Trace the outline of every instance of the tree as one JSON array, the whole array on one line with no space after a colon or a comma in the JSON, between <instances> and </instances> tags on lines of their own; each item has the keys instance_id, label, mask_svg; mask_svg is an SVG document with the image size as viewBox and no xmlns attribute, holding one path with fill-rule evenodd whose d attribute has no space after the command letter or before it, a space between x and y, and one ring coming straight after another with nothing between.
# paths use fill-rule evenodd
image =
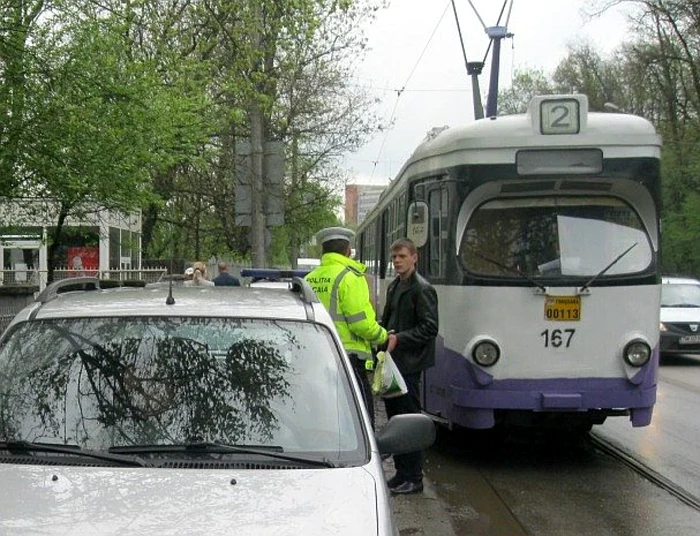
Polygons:
<instances>
[{"instance_id":1,"label":"tree","mask_svg":"<svg viewBox=\"0 0 700 536\"><path fill-rule=\"evenodd\" d=\"M27 63L31 60L30 37L44 8L44 0L17 2L1 2L0 7L0 196L12 196L17 185L21 180L23 138L25 134L25 122L27 118L25 111L27 90L26 86L28 73Z\"/></svg>"},{"instance_id":2,"label":"tree","mask_svg":"<svg viewBox=\"0 0 700 536\"><path fill-rule=\"evenodd\" d=\"M63 226L67 218L106 209L128 212L139 208L150 195L151 173L170 164L182 152L189 151L189 140L198 136L200 95L190 100L164 86L149 58L134 56L127 18L99 9L75 9L69 1L46 16L45 23L32 34L32 55L27 68L23 144L18 149L22 163L21 184L16 189L18 195L54 199L59 208L49 247L49 281L56 260L54 254L61 240Z\"/></svg>"},{"instance_id":3,"label":"tree","mask_svg":"<svg viewBox=\"0 0 700 536\"><path fill-rule=\"evenodd\" d=\"M237 225L234 210L237 193L234 186L237 170L236 145L250 138L251 101L259 111L264 139L284 142L286 155L285 196L285 228L272 232L276 245L284 239L290 262L296 258L295 250L314 234L320 221L335 221L334 212L340 202L337 193L347 179L335 165L341 155L358 147L379 123L372 113L373 102L348 84L352 69L364 49L360 21L371 16L376 1L342 2L327 0L311 0L294 4L264 1L256 8L262 11L262 28L255 26L253 3L212 3L200 22L212 31L204 34L217 45L209 47L200 41L194 51L204 51L212 74L208 85L219 121L208 142L209 151L199 164L180 167L156 180L157 190L167 202L150 210L154 240L150 251L164 252L163 245L177 242L197 245L197 257L230 253L239 257L253 254L253 241L248 230ZM253 44L249 35L254 27L259 30L259 40ZM193 242L193 226L199 230Z\"/></svg>"},{"instance_id":4,"label":"tree","mask_svg":"<svg viewBox=\"0 0 700 536\"><path fill-rule=\"evenodd\" d=\"M528 104L534 95L552 94L554 90L552 83L541 69L519 70L515 72L510 88L499 91L499 108L502 114L507 114L526 113Z\"/></svg>"}]
</instances>

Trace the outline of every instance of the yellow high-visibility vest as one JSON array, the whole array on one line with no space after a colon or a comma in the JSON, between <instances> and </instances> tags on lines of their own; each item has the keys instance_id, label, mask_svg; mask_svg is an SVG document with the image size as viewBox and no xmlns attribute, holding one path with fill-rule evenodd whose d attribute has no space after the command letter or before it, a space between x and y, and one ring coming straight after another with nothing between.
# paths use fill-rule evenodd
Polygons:
<instances>
[{"instance_id":1,"label":"yellow high-visibility vest","mask_svg":"<svg viewBox=\"0 0 700 536\"><path fill-rule=\"evenodd\" d=\"M347 353L356 353L361 360L371 358L371 346L382 344L387 340L388 335L386 330L378 324L375 312L370 299L368 283L365 277L366 267L353 259L337 253L327 253L322 256L320 266L311 271L305 278L313 289L319 299L330 313Z\"/></svg>"}]
</instances>

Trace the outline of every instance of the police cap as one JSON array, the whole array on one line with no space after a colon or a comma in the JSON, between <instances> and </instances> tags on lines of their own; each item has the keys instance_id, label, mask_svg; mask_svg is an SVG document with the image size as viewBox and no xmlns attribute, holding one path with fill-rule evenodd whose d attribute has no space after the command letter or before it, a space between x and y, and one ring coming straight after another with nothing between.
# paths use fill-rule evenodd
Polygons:
<instances>
[{"instance_id":1,"label":"police cap","mask_svg":"<svg viewBox=\"0 0 700 536\"><path fill-rule=\"evenodd\" d=\"M348 242L351 242L355 235L353 230L341 227L330 227L320 230L316 235L316 239L319 244L322 244L330 240L344 240Z\"/></svg>"}]
</instances>

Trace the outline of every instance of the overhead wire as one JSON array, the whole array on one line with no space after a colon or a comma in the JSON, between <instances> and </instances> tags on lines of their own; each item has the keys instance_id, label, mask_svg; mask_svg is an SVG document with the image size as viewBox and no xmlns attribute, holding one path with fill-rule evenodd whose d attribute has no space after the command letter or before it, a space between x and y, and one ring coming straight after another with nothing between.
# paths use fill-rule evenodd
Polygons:
<instances>
[{"instance_id":1,"label":"overhead wire","mask_svg":"<svg viewBox=\"0 0 700 536\"><path fill-rule=\"evenodd\" d=\"M382 91L394 91L396 94L396 99L389 118L388 125L392 124L394 120L399 101L405 91L422 91L420 90L405 90L433 38L451 4L454 11L465 65L467 64L467 58L454 0L448 0L444 10L409 74L401 88L392 90L386 89ZM387 128L381 143L376 159L372 161L373 165L370 180L373 176L387 140L390 128ZM487 26L471 0L468 1L485 32L487 30ZM504 0L500 10L496 25L499 25L508 4L508 0ZM510 19L514 0L511 0L506 19L506 28ZM492 41L490 39L482 63L485 64L491 48Z\"/></svg>"},{"instance_id":2,"label":"overhead wire","mask_svg":"<svg viewBox=\"0 0 700 536\"><path fill-rule=\"evenodd\" d=\"M449 7L452 0L448 0L445 8L428 39L425 45L406 80L400 89L396 90L397 95L388 123L390 126L394 119L397 107L400 99L419 64L442 21ZM387 129L378 152L376 160L373 161L372 171L370 175L370 179L373 177L388 136L388 129Z\"/></svg>"},{"instance_id":3,"label":"overhead wire","mask_svg":"<svg viewBox=\"0 0 700 536\"><path fill-rule=\"evenodd\" d=\"M469 67L462 33L458 15L456 7L455 0L451 0L453 10L457 29L461 48L465 66L467 70L467 74L469 74Z\"/></svg>"}]
</instances>

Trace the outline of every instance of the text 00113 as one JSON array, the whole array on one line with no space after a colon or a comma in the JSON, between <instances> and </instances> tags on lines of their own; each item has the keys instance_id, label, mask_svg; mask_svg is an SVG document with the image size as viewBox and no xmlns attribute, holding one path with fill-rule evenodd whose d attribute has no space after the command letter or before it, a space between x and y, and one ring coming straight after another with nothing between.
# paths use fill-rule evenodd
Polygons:
<instances>
[{"instance_id":1,"label":"text 00113","mask_svg":"<svg viewBox=\"0 0 700 536\"><path fill-rule=\"evenodd\" d=\"M545 320L554 321L581 321L581 300L580 296L545 296L544 316Z\"/></svg>"}]
</instances>

